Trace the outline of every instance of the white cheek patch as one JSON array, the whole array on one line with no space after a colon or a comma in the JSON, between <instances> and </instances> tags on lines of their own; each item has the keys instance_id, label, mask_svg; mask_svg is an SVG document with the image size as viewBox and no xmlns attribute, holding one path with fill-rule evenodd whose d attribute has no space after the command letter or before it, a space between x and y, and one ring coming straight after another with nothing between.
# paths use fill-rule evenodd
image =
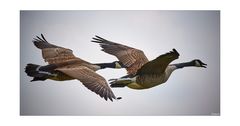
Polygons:
<instances>
[{"instance_id":1,"label":"white cheek patch","mask_svg":"<svg viewBox=\"0 0 240 126\"><path fill-rule=\"evenodd\" d=\"M116 63L115 66L117 68L121 68L121 65L118 63Z\"/></svg>"},{"instance_id":2,"label":"white cheek patch","mask_svg":"<svg viewBox=\"0 0 240 126\"><path fill-rule=\"evenodd\" d=\"M102 68L100 66L96 65L94 65L94 66L96 70L100 70Z\"/></svg>"},{"instance_id":3,"label":"white cheek patch","mask_svg":"<svg viewBox=\"0 0 240 126\"><path fill-rule=\"evenodd\" d=\"M201 67L200 63L197 61L195 61L195 65L198 67Z\"/></svg>"},{"instance_id":4,"label":"white cheek patch","mask_svg":"<svg viewBox=\"0 0 240 126\"><path fill-rule=\"evenodd\" d=\"M39 70L41 66L38 66L36 69L36 71L40 71Z\"/></svg>"}]
</instances>

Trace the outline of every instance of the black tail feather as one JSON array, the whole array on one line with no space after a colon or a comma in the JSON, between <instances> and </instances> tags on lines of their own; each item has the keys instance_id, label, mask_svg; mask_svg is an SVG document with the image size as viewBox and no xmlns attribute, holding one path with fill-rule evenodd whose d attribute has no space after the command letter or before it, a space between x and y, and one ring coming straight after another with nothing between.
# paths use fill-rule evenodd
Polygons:
<instances>
[{"instance_id":1,"label":"black tail feather","mask_svg":"<svg viewBox=\"0 0 240 126\"><path fill-rule=\"evenodd\" d=\"M37 38L34 38L32 42L33 42L36 47L40 49L49 48L60 48L62 47L58 46L52 44L47 41L43 35L42 33L41 36L43 38L41 38L38 36L35 37Z\"/></svg>"},{"instance_id":2,"label":"black tail feather","mask_svg":"<svg viewBox=\"0 0 240 126\"><path fill-rule=\"evenodd\" d=\"M49 74L41 73L40 73L39 69L42 67L40 65L32 64L27 64L26 68L25 66L25 71L28 76L33 77L33 81L32 79L31 82L34 81L42 80L41 81L48 79L50 76Z\"/></svg>"},{"instance_id":3,"label":"black tail feather","mask_svg":"<svg viewBox=\"0 0 240 126\"><path fill-rule=\"evenodd\" d=\"M37 76L38 73L37 68L41 66L40 65L32 64L27 64L27 66L25 68L25 72L26 72L28 76L32 77Z\"/></svg>"}]
</instances>

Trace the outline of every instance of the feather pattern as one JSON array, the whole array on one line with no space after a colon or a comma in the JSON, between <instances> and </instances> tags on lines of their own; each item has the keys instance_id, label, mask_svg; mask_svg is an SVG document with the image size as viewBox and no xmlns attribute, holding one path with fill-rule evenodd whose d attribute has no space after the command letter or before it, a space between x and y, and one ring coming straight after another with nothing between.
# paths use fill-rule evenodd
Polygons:
<instances>
[{"instance_id":1,"label":"feather pattern","mask_svg":"<svg viewBox=\"0 0 240 126\"><path fill-rule=\"evenodd\" d=\"M82 67L64 68L65 67L61 68L56 69L56 70L64 73L71 77L75 78L82 82L84 86L88 88L90 90L94 92L102 97L104 97L106 100L109 99L112 101L113 99L117 99L116 98L114 94L108 85L105 79L101 76L97 74L92 70L86 67L82 66Z\"/></svg>"},{"instance_id":2,"label":"feather pattern","mask_svg":"<svg viewBox=\"0 0 240 126\"><path fill-rule=\"evenodd\" d=\"M138 69L142 67L144 64L148 62L148 60L144 53L141 50L137 49L113 42L107 40L98 36L95 36L92 41L92 42L99 43L102 48L102 52L103 51L109 54L116 56L119 60L121 62L127 67L128 74L130 74L135 75Z\"/></svg>"},{"instance_id":3,"label":"feather pattern","mask_svg":"<svg viewBox=\"0 0 240 126\"><path fill-rule=\"evenodd\" d=\"M168 53L161 55L155 59L149 62L144 65L137 71L137 75L154 74L159 74L159 75L164 73L166 69L170 62L171 62L179 57L179 53L174 49Z\"/></svg>"},{"instance_id":4,"label":"feather pattern","mask_svg":"<svg viewBox=\"0 0 240 126\"><path fill-rule=\"evenodd\" d=\"M42 50L42 56L44 60L50 64L54 64L58 63L65 62L68 60L76 59L81 60L84 62L87 62L83 60L74 56L73 53L73 51L71 49L65 48L51 44L47 41L43 35L42 33L41 35L42 38L41 38L38 36L35 37L37 38L34 38L33 42L36 47Z\"/></svg>"},{"instance_id":5,"label":"feather pattern","mask_svg":"<svg viewBox=\"0 0 240 126\"><path fill-rule=\"evenodd\" d=\"M96 73L94 72L99 69L99 66L90 63L79 58L74 56L72 50L55 45L49 43L41 33L41 39L38 35L33 41L34 45L38 48L42 50L42 56L45 61L49 63L48 68L50 65L54 65L56 67L53 71L56 76L52 76L48 78L44 78L44 80L49 79L60 81L68 80L77 79L82 82L83 85L100 96L106 100L110 99L112 101L116 98L114 94L104 78ZM35 71L39 65L36 65L36 68L34 68ZM46 68L48 67L44 67L42 68Z\"/></svg>"}]
</instances>

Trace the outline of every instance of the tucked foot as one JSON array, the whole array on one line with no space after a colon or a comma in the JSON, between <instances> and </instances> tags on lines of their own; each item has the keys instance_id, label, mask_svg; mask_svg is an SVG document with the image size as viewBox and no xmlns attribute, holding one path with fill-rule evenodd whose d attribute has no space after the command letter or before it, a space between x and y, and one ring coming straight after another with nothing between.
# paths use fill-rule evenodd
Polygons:
<instances>
[{"instance_id":1,"label":"tucked foot","mask_svg":"<svg viewBox=\"0 0 240 126\"><path fill-rule=\"evenodd\" d=\"M110 87L114 87L112 88L117 87L124 87L133 82L132 81L132 80L128 78L123 78L125 79L121 78L119 79L113 79L115 80L111 79L114 81L110 82Z\"/></svg>"},{"instance_id":2,"label":"tucked foot","mask_svg":"<svg viewBox=\"0 0 240 126\"><path fill-rule=\"evenodd\" d=\"M114 81L119 80L115 78L114 79L110 79L107 81Z\"/></svg>"},{"instance_id":3,"label":"tucked foot","mask_svg":"<svg viewBox=\"0 0 240 126\"><path fill-rule=\"evenodd\" d=\"M117 97L117 101L118 100L122 99L122 97Z\"/></svg>"}]
</instances>

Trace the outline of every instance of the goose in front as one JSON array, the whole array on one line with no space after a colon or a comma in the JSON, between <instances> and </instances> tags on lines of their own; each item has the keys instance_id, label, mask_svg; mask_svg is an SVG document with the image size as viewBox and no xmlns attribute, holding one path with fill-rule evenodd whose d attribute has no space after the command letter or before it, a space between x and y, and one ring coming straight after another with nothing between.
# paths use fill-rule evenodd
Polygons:
<instances>
[{"instance_id":1,"label":"goose in front","mask_svg":"<svg viewBox=\"0 0 240 126\"><path fill-rule=\"evenodd\" d=\"M102 48L102 52L103 51L109 54L116 56L120 62L122 62L125 67L126 65L127 75L117 79L111 79L110 86L113 87L124 87L126 86L132 89L146 89L151 88L166 82L174 70L186 67L199 67L206 68L206 64L201 61L198 59L193 60L189 62L174 64L170 64L173 60L178 59L179 55L179 54L175 48L171 51L165 54L158 56L156 59L149 61L145 55L144 52L138 49L130 47L124 45L109 41L105 39L98 36L95 36L92 41L92 42L99 43Z\"/></svg>"},{"instance_id":2,"label":"goose in front","mask_svg":"<svg viewBox=\"0 0 240 126\"><path fill-rule=\"evenodd\" d=\"M34 38L33 42L36 47L42 51L42 56L45 61L48 62L48 65L42 66L34 64L28 64L25 68L25 72L26 72L28 76L33 77L33 81L43 81L47 79L59 81L61 81L77 79L82 82L82 84L90 90L94 92L102 97L106 100L111 99L109 100L113 101L113 99L117 99L111 89L108 85L107 81L101 76L94 71L96 71L100 69L109 68L122 68L123 64L122 63L117 61L110 63L103 63L93 64L83 60L73 55L73 53L70 49L58 46L51 44L46 40L42 34L41 35L42 38L38 37Z\"/></svg>"}]
</instances>

